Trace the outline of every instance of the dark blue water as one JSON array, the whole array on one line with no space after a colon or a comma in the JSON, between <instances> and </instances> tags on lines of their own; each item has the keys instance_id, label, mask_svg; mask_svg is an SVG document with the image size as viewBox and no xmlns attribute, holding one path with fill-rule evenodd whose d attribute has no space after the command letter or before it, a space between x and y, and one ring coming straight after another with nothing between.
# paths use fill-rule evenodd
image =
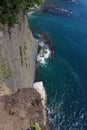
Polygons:
<instances>
[{"instance_id":1,"label":"dark blue water","mask_svg":"<svg viewBox=\"0 0 87 130\"><path fill-rule=\"evenodd\" d=\"M32 31L40 33L43 32L47 33L53 42L53 43L55 50L55 58L52 60L48 60L47 64L43 66L40 66L37 70L37 81L43 81L45 87L47 92L48 100L48 106L53 110L55 117L53 116L55 122L55 130L87 130L87 1L85 0L81 0L77 2L81 3L79 5L71 2L68 2L68 0L49 0L52 2L57 4L55 5L61 6L72 11L73 12L72 16L68 17L59 16L53 15L46 13L40 12L33 14L29 17L29 23Z\"/></svg>"}]
</instances>

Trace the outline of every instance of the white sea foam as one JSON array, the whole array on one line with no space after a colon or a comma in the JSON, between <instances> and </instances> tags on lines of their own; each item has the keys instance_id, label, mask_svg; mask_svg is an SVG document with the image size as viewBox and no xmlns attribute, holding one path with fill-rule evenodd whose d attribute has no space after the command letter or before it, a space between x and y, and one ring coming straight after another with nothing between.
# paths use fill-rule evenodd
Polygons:
<instances>
[{"instance_id":1,"label":"white sea foam","mask_svg":"<svg viewBox=\"0 0 87 130\"><path fill-rule=\"evenodd\" d=\"M42 41L40 42L39 43L39 47L40 45L41 49L37 57L37 62L40 64L46 64L46 60L51 56L51 52L48 46L43 43L45 42Z\"/></svg>"},{"instance_id":2,"label":"white sea foam","mask_svg":"<svg viewBox=\"0 0 87 130\"><path fill-rule=\"evenodd\" d=\"M37 37L42 38L43 36L41 34L37 33Z\"/></svg>"},{"instance_id":3,"label":"white sea foam","mask_svg":"<svg viewBox=\"0 0 87 130\"><path fill-rule=\"evenodd\" d=\"M44 47L45 45L43 41L41 41L40 43L39 41L39 46Z\"/></svg>"},{"instance_id":4,"label":"white sea foam","mask_svg":"<svg viewBox=\"0 0 87 130\"><path fill-rule=\"evenodd\" d=\"M34 13L36 11L29 11L27 14L28 16Z\"/></svg>"}]
</instances>

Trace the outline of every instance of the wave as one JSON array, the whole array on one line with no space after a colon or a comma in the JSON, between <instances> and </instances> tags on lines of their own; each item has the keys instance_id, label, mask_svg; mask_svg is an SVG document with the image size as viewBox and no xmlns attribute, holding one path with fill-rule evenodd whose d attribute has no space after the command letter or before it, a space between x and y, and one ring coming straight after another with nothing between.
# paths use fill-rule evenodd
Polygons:
<instances>
[{"instance_id":1,"label":"wave","mask_svg":"<svg viewBox=\"0 0 87 130\"><path fill-rule=\"evenodd\" d=\"M64 104L68 102L65 102L65 98L70 98L70 96L67 96L67 94L71 94L71 90L72 88L70 88L71 86L68 86L66 85L66 90L64 90L64 93L61 94L61 99L58 102L57 95L59 93L55 92L55 97L53 97L53 101L50 102L50 104L48 104L47 112L48 111L48 122L50 122L50 124L52 124L53 127L53 130L86 130L87 127L87 111L86 111L86 108L84 106L81 101L80 101L81 99L78 98L77 97L80 97L79 92L78 92L77 97L76 96L74 100L72 100L71 99L67 101L70 101L70 104L68 104L68 107L67 104ZM59 60L59 62L62 62L63 65L64 65L68 72L68 71L71 77L72 77L74 82L76 82L76 84L78 84L79 90L81 88L81 82L80 82L80 79L78 75L72 67L68 61L62 58L57 59ZM72 109L72 107L74 106L74 109L71 111L71 113L69 113L70 112L70 108ZM68 110L68 113L66 113L64 109L67 109ZM64 84L65 85L65 83L63 81L61 85L63 85ZM79 105L82 104L82 106L79 108ZM78 86L74 86L74 88ZM69 90L68 87L69 87ZM64 108L67 107L67 108ZM69 111L68 108L69 108ZM76 89L78 91L78 90ZM68 114L69 113L69 115ZM64 88L65 88L65 87ZM68 91L67 91L68 90ZM75 91L75 90L74 90ZM81 90L80 90L81 91Z\"/></svg>"},{"instance_id":2,"label":"wave","mask_svg":"<svg viewBox=\"0 0 87 130\"><path fill-rule=\"evenodd\" d=\"M34 14L34 12L30 14L29 15L29 19L34 18L41 19L41 17Z\"/></svg>"},{"instance_id":3,"label":"wave","mask_svg":"<svg viewBox=\"0 0 87 130\"><path fill-rule=\"evenodd\" d=\"M46 63L47 59L51 56L51 52L48 46L46 45L45 44L42 40L41 43L39 40L39 47L41 48L37 57L37 63L40 63L38 64L43 65L47 63L47 61Z\"/></svg>"},{"instance_id":4,"label":"wave","mask_svg":"<svg viewBox=\"0 0 87 130\"><path fill-rule=\"evenodd\" d=\"M76 112L73 112L71 116L67 119L66 114L65 116L64 112L58 112L57 110L59 105L60 106L60 108L63 103L62 100L57 106L55 103L55 107L51 108L53 107L49 107L47 108L48 116L48 120L49 124L52 124L53 125L53 129L51 130L86 130L87 126L87 117L86 119L87 115L87 112L82 111L86 108L82 108L79 113L78 117L76 116Z\"/></svg>"}]
</instances>

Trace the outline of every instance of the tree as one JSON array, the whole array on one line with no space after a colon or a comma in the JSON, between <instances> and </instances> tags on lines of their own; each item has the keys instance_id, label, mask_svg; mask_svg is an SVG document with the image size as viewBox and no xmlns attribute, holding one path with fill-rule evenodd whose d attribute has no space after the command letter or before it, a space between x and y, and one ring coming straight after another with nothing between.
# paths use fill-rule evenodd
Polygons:
<instances>
[{"instance_id":1,"label":"tree","mask_svg":"<svg viewBox=\"0 0 87 130\"><path fill-rule=\"evenodd\" d=\"M6 23L11 26L15 24L16 22L17 24L18 18L18 14L20 10L21 10L25 11L29 9L29 7L31 7L35 5L35 4L40 5L42 2L42 0L0 0L0 21L2 24L6 24Z\"/></svg>"}]
</instances>

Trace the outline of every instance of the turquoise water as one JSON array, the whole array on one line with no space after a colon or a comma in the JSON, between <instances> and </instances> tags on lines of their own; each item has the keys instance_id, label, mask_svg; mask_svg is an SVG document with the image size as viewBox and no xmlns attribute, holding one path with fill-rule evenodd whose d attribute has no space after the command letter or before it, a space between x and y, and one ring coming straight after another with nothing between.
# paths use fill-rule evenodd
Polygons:
<instances>
[{"instance_id":1,"label":"turquoise water","mask_svg":"<svg viewBox=\"0 0 87 130\"><path fill-rule=\"evenodd\" d=\"M54 114L53 116L55 127L54 125L54 130L87 130L87 1L85 0L80 0L80 5L73 3L71 3L66 0L49 0L56 4L71 10L73 12L72 16L68 17L65 17L48 14L41 11L38 12L33 14L29 17L29 22L32 32L36 32L39 33L44 32L48 34L52 41L55 49L55 58L52 60L48 60L46 65L42 66L40 66L37 70L37 81L43 81L45 87L47 92L48 100L48 107L53 110Z\"/></svg>"}]
</instances>

